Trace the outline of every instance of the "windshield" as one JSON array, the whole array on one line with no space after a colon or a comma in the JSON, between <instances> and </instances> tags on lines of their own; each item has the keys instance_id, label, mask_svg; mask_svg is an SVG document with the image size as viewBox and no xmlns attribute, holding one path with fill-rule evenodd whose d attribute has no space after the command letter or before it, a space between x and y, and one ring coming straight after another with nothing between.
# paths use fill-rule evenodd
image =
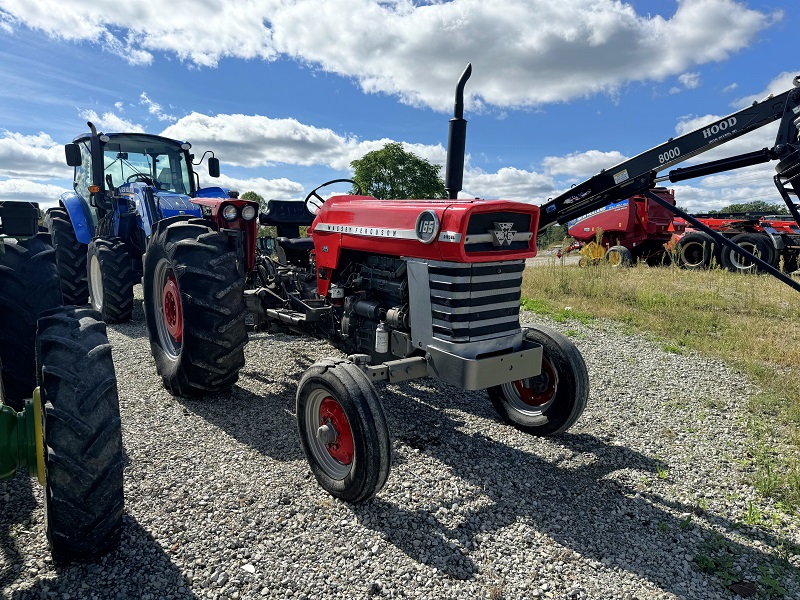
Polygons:
<instances>
[{"instance_id":1,"label":"windshield","mask_svg":"<svg viewBox=\"0 0 800 600\"><path fill-rule=\"evenodd\" d=\"M127 182L141 181L153 186L158 190L174 192L182 194L190 194L191 188L189 169L185 159L185 153L178 145L142 136L125 135L127 136L114 136L103 146L104 154L104 180L110 175L114 189Z\"/></svg>"}]
</instances>

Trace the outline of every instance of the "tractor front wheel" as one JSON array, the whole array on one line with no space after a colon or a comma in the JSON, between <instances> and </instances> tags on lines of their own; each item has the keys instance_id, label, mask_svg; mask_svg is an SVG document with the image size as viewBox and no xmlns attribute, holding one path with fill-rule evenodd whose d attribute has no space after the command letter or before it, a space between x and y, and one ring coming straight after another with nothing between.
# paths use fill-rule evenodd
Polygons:
<instances>
[{"instance_id":1,"label":"tractor front wheel","mask_svg":"<svg viewBox=\"0 0 800 600\"><path fill-rule=\"evenodd\" d=\"M239 372L244 365L244 347L248 341L245 323L246 309L244 299L245 276L228 236L213 229L203 219L186 219L162 224L154 234L144 260L144 309L150 342L157 369L166 389L178 396L199 396L229 388L238 380Z\"/></svg>"},{"instance_id":2,"label":"tractor front wheel","mask_svg":"<svg viewBox=\"0 0 800 600\"><path fill-rule=\"evenodd\" d=\"M331 495L351 503L363 502L374 496L386 484L391 466L391 442L385 416L373 385L362 371L351 361L328 359L316 363L306 370L299 383L296 397L297 421L302 446L312 471L320 485Z\"/></svg>"},{"instance_id":3,"label":"tractor front wheel","mask_svg":"<svg viewBox=\"0 0 800 600\"><path fill-rule=\"evenodd\" d=\"M52 237L52 241L55 251L64 305L85 305L88 301L89 293L87 275L87 246L78 241L70 218L66 210L62 208L54 208L47 211L43 223Z\"/></svg>"},{"instance_id":4,"label":"tractor front wheel","mask_svg":"<svg viewBox=\"0 0 800 600\"><path fill-rule=\"evenodd\" d=\"M125 244L120 238L96 238L88 245L87 273L92 307L99 312L106 323L120 323L130 321L133 307L133 288L135 280L130 257Z\"/></svg>"},{"instance_id":5,"label":"tractor front wheel","mask_svg":"<svg viewBox=\"0 0 800 600\"><path fill-rule=\"evenodd\" d=\"M573 425L585 408L588 399L589 381L587 368L579 350L568 338L550 328L525 326L525 339L543 345L543 353L541 375L500 385L488 389L488 395L496 411L504 421L525 432L540 436L545 436L563 432Z\"/></svg>"},{"instance_id":6,"label":"tractor front wheel","mask_svg":"<svg viewBox=\"0 0 800 600\"><path fill-rule=\"evenodd\" d=\"M104 324L95 310L69 307L48 313L39 319L36 346L39 385L43 410L43 430L46 527L53 557L56 562L87 561L96 559L117 547L121 535L123 506L123 462L120 411L112 353Z\"/></svg>"}]
</instances>

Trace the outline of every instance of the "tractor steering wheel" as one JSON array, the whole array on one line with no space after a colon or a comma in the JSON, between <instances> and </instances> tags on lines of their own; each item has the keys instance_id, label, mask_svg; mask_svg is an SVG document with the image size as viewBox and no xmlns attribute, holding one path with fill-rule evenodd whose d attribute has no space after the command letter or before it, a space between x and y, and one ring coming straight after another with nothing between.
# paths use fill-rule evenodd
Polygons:
<instances>
[{"instance_id":1,"label":"tractor steering wheel","mask_svg":"<svg viewBox=\"0 0 800 600\"><path fill-rule=\"evenodd\" d=\"M318 190L335 183L351 183L355 188L358 195L362 195L362 191L360 185L355 181L351 179L335 179L322 184L310 192L306 197L304 201L307 210L311 215L316 215L324 203L326 201L319 195Z\"/></svg>"},{"instance_id":2,"label":"tractor steering wheel","mask_svg":"<svg viewBox=\"0 0 800 600\"><path fill-rule=\"evenodd\" d=\"M153 180L149 177L141 173L136 172L138 173L134 173L127 177L126 182L139 181L144 183L150 186L154 185Z\"/></svg>"}]
</instances>

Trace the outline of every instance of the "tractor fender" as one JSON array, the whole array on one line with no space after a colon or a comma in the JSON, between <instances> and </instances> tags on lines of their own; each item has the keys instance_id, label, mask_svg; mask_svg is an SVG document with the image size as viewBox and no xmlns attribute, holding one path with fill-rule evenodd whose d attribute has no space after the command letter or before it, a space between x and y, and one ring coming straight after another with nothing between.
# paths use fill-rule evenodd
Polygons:
<instances>
[{"instance_id":1,"label":"tractor fender","mask_svg":"<svg viewBox=\"0 0 800 600\"><path fill-rule=\"evenodd\" d=\"M76 194L68 192L66 192L60 196L60 204L64 207L68 214L74 230L76 238L80 243L88 244L94 236L95 228L95 223L91 215L91 209L85 201Z\"/></svg>"}]
</instances>

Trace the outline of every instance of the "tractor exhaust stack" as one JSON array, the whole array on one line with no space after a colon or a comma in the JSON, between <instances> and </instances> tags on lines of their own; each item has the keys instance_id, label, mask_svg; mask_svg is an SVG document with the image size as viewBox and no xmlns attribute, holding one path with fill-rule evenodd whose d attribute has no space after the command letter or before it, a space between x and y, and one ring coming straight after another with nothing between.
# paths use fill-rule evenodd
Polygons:
<instances>
[{"instance_id":1,"label":"tractor exhaust stack","mask_svg":"<svg viewBox=\"0 0 800 600\"><path fill-rule=\"evenodd\" d=\"M449 123L449 129L445 175L445 187L448 193L448 198L455 199L462 188L465 153L466 130L467 122L463 117L464 105L463 97L465 84L471 75L472 67L470 62L463 72L456 87L454 116Z\"/></svg>"}]
</instances>

